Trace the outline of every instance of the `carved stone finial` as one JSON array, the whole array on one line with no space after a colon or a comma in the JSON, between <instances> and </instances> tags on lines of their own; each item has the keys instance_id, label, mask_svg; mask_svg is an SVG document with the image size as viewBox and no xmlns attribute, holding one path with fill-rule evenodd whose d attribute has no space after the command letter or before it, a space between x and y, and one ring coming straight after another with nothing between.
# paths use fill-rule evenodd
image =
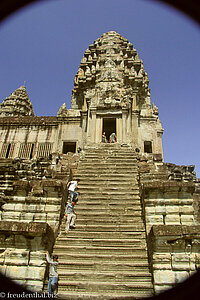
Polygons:
<instances>
[{"instance_id":1,"label":"carved stone finial","mask_svg":"<svg viewBox=\"0 0 200 300\"><path fill-rule=\"evenodd\" d=\"M0 117L17 116L34 116L34 113L31 101L30 100L25 86L21 86L13 92L8 98L4 99L4 100L0 105Z\"/></svg>"}]
</instances>

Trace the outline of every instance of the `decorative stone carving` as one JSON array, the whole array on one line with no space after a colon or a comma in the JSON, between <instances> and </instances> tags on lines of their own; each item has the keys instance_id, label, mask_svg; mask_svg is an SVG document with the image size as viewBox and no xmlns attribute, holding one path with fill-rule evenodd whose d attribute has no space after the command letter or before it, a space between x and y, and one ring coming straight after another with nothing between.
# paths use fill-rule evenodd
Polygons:
<instances>
[{"instance_id":1,"label":"decorative stone carving","mask_svg":"<svg viewBox=\"0 0 200 300\"><path fill-rule=\"evenodd\" d=\"M13 116L34 116L34 114L32 104L30 100L29 99L25 86L22 86L16 90L7 98L0 104L0 117Z\"/></svg>"},{"instance_id":2,"label":"decorative stone carving","mask_svg":"<svg viewBox=\"0 0 200 300\"><path fill-rule=\"evenodd\" d=\"M61 107L60 107L58 112L57 115L58 116L64 115L63 114L66 110L66 105L64 102Z\"/></svg>"},{"instance_id":3,"label":"decorative stone carving","mask_svg":"<svg viewBox=\"0 0 200 300\"><path fill-rule=\"evenodd\" d=\"M83 103L84 96L81 97L86 91L93 90L92 94L93 94L90 104L94 107L98 108L102 107L102 103L113 105L116 103L115 98L120 99L120 101L117 100L117 107L123 106L130 106L130 104L127 97L122 96L122 94L129 94L129 99L133 99L135 94L138 94L138 100L137 105L139 109L146 108L148 107L147 115L152 116L153 112L150 103L150 91L148 87L149 82L147 74L144 70L143 64L132 44L126 39L114 31L109 31L111 32L104 33L101 38L97 39L94 43L89 46L90 50L86 50L85 54L81 61L81 65L85 64L84 70L80 66L74 81L74 90L71 102L74 109L80 108ZM109 83L117 83L116 85L112 84L112 92L109 88ZM95 57L95 64L90 65L90 63ZM124 92L127 88L128 92ZM126 100L129 102L125 104Z\"/></svg>"}]
</instances>

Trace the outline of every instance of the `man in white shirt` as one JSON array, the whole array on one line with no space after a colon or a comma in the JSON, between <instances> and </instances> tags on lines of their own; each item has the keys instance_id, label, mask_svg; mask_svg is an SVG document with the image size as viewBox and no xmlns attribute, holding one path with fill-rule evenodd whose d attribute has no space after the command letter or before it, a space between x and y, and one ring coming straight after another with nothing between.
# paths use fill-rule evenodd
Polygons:
<instances>
[{"instance_id":1,"label":"man in white shirt","mask_svg":"<svg viewBox=\"0 0 200 300\"><path fill-rule=\"evenodd\" d=\"M70 203L72 203L73 199L76 203L78 201L78 197L79 193L74 190L78 188L78 184L80 180L78 177L76 180L70 181L67 185L67 187L70 193Z\"/></svg>"},{"instance_id":2,"label":"man in white shirt","mask_svg":"<svg viewBox=\"0 0 200 300\"><path fill-rule=\"evenodd\" d=\"M54 292L56 293L57 292L58 278L57 266L58 264L58 256L56 255L53 256L53 260L51 260L48 250L46 253L46 259L47 261L50 265L49 279L48 286L48 293L51 294Z\"/></svg>"},{"instance_id":3,"label":"man in white shirt","mask_svg":"<svg viewBox=\"0 0 200 300\"><path fill-rule=\"evenodd\" d=\"M73 199L72 203L68 203L65 210L66 222L66 227L65 232L68 233L70 228L73 229L75 229L76 214L74 210L74 206L77 202L76 200L76 203Z\"/></svg>"}]
</instances>

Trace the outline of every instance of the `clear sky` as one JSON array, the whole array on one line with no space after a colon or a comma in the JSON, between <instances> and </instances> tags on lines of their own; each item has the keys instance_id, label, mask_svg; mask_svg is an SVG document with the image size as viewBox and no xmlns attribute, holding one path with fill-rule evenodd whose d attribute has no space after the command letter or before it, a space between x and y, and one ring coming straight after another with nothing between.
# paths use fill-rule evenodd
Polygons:
<instances>
[{"instance_id":1,"label":"clear sky","mask_svg":"<svg viewBox=\"0 0 200 300\"><path fill-rule=\"evenodd\" d=\"M59 108L64 102L70 109L71 93L73 86L73 81L83 55L88 46L105 32L113 30L124 36L133 44L144 63L144 67L149 76L152 100L158 107L160 117L164 130L163 139L164 161L180 165L189 164L195 164L198 178L200 175L200 157L199 153L200 141L199 137L200 123L200 95L199 91L200 73L200 28L190 19L186 17L181 13L165 5L149 0L52 0L46 1L42 0L16 13L5 21L0 27L0 103L20 86L25 84L36 115L43 116L56 115Z\"/></svg>"}]
</instances>

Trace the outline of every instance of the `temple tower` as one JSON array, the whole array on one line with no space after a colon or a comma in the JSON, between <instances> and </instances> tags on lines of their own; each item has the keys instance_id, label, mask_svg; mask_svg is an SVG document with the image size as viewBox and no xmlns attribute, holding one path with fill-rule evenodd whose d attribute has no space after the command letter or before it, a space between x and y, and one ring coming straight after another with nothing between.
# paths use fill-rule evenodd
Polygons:
<instances>
[{"instance_id":1,"label":"temple tower","mask_svg":"<svg viewBox=\"0 0 200 300\"><path fill-rule=\"evenodd\" d=\"M0 117L19 117L30 116L34 116L34 114L32 104L27 93L26 88L25 86L21 86L17 89L8 97L0 104Z\"/></svg>"},{"instance_id":2,"label":"temple tower","mask_svg":"<svg viewBox=\"0 0 200 300\"><path fill-rule=\"evenodd\" d=\"M129 144L139 149L141 153L148 152L162 155L162 144L161 139L163 131L158 115L158 111L157 107L151 104L151 99L148 76L144 69L143 63L133 46L129 41L114 31L109 31L96 40L89 47L85 52L79 68L74 80L74 88L72 92L72 109L81 111L82 121L83 143L101 143L102 134L105 130L108 139L110 133L115 132L117 137L117 142Z\"/></svg>"}]
</instances>

